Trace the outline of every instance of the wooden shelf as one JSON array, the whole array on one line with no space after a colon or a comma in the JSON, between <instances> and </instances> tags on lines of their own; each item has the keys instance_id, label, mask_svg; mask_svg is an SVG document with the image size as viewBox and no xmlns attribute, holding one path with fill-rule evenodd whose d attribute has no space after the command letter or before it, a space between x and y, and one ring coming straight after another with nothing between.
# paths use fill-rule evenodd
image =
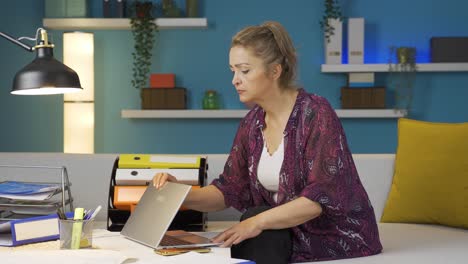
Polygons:
<instances>
[{"instance_id":1,"label":"wooden shelf","mask_svg":"<svg viewBox=\"0 0 468 264\"><path fill-rule=\"evenodd\" d=\"M43 21L43 26L48 29L65 30L131 30L130 19L126 18L45 18ZM159 18L154 20L160 29L207 28L208 24L206 18Z\"/></svg>"},{"instance_id":2,"label":"wooden shelf","mask_svg":"<svg viewBox=\"0 0 468 264\"><path fill-rule=\"evenodd\" d=\"M321 71L325 73L338 73L361 72L389 72L389 64L339 64L335 65L327 64L321 64ZM420 64L417 64L417 72L463 72L468 71L468 63L424 63Z\"/></svg>"},{"instance_id":3,"label":"wooden shelf","mask_svg":"<svg viewBox=\"0 0 468 264\"><path fill-rule=\"evenodd\" d=\"M121 111L121 118L146 118L169 119L176 119L178 118L189 119L236 118L241 119L247 114L248 110L136 110L126 109ZM397 118L406 116L406 110L386 109L336 109L335 111L340 118Z\"/></svg>"}]
</instances>

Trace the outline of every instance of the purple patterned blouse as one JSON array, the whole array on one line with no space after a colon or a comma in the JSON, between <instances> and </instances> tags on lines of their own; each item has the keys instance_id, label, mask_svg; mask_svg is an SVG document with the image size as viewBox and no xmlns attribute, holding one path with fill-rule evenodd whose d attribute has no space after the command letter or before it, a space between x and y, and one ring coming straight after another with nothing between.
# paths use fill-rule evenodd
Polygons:
<instances>
[{"instance_id":1,"label":"purple patterned blouse","mask_svg":"<svg viewBox=\"0 0 468 264\"><path fill-rule=\"evenodd\" d=\"M222 174L211 183L223 193L227 207L231 206L243 212L248 208L263 205L275 206L283 204L303 196L322 205L322 214L318 217L293 228L293 251L291 261L298 262L339 259L372 255L381 252L382 248L379 237L374 211L366 192L361 183L350 152L340 121L326 99L316 95L311 95L300 89L293 109L284 132L284 160L281 168L277 203L273 198L273 194L264 188L257 178L257 169L263 146L262 130L265 125L263 109L256 105L241 121L229 156Z\"/></svg>"}]
</instances>

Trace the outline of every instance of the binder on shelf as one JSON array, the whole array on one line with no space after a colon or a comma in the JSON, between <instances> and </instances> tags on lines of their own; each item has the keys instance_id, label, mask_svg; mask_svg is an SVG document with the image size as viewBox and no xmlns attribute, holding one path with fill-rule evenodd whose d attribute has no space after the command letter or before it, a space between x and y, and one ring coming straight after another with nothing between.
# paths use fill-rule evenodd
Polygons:
<instances>
[{"instance_id":1,"label":"binder on shelf","mask_svg":"<svg viewBox=\"0 0 468 264\"><path fill-rule=\"evenodd\" d=\"M349 18L348 23L348 64L364 64L364 18Z\"/></svg>"},{"instance_id":2,"label":"binder on shelf","mask_svg":"<svg viewBox=\"0 0 468 264\"><path fill-rule=\"evenodd\" d=\"M0 224L0 246L16 246L33 243L59 239L59 224L57 214L49 214L51 215L32 217L8 221ZM73 216L73 212L67 213L67 217Z\"/></svg>"},{"instance_id":3,"label":"binder on shelf","mask_svg":"<svg viewBox=\"0 0 468 264\"><path fill-rule=\"evenodd\" d=\"M132 211L132 206L136 206L141 198L143 194L148 187L149 186L114 186L114 207L121 210L128 210ZM192 186L192 189L200 188L200 186ZM181 207L181 210L188 210L185 208Z\"/></svg>"},{"instance_id":4,"label":"binder on shelf","mask_svg":"<svg viewBox=\"0 0 468 264\"><path fill-rule=\"evenodd\" d=\"M199 168L195 169L117 169L116 174L116 185L148 185L156 174L165 172L175 176L180 183L191 185L198 185L201 180L200 178Z\"/></svg>"},{"instance_id":5,"label":"binder on shelf","mask_svg":"<svg viewBox=\"0 0 468 264\"><path fill-rule=\"evenodd\" d=\"M102 0L103 7L102 5L103 12L103 16L104 18L108 18L112 17L111 10L111 0Z\"/></svg>"},{"instance_id":6,"label":"binder on shelf","mask_svg":"<svg viewBox=\"0 0 468 264\"><path fill-rule=\"evenodd\" d=\"M329 25L334 28L333 36L332 34L329 38L329 42L325 37L324 39L325 53L325 64L342 64L342 33L343 35L342 26L342 22L338 19L329 19Z\"/></svg>"},{"instance_id":7,"label":"binder on shelf","mask_svg":"<svg viewBox=\"0 0 468 264\"><path fill-rule=\"evenodd\" d=\"M119 160L118 164L118 168L122 169L123 168L199 168L200 164L201 156L179 155L162 155L140 154L121 154Z\"/></svg>"},{"instance_id":8,"label":"binder on shelf","mask_svg":"<svg viewBox=\"0 0 468 264\"><path fill-rule=\"evenodd\" d=\"M162 169L165 171L172 169L183 171L191 177L196 176L185 171L198 172L197 177L197 186L206 186L208 165L205 157L185 155L157 155L121 154L115 161L110 181L109 189L108 202L107 230L111 231L121 231L129 217L132 210L136 205L139 200L135 198L139 191L141 196L154 175L151 175L151 170ZM181 229L189 231L204 231L207 214L193 210L188 210L181 208L170 225L169 230ZM141 178L136 180L141 186L125 185L129 182L127 172L144 172L144 177L137 173ZM132 199L125 191L127 187L138 187L133 190ZM124 184L117 184L117 177L119 182Z\"/></svg>"},{"instance_id":9,"label":"binder on shelf","mask_svg":"<svg viewBox=\"0 0 468 264\"><path fill-rule=\"evenodd\" d=\"M130 210L132 205L136 205L140 199L147 187L148 186L115 186L114 189L114 195L113 204L115 208L122 210Z\"/></svg>"}]
</instances>

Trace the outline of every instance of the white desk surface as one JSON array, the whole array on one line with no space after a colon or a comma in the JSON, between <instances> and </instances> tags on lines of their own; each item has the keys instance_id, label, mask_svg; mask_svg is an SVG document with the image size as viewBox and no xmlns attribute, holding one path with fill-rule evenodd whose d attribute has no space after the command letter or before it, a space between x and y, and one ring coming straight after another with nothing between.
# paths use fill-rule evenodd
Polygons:
<instances>
[{"instance_id":1,"label":"white desk surface","mask_svg":"<svg viewBox=\"0 0 468 264\"><path fill-rule=\"evenodd\" d=\"M93 247L98 249L64 250L59 250L59 241L52 241L10 248L0 248L0 257L2 264L17 263L45 263L43 264L57 263L64 264L63 260L67 259L66 263L123 263L187 263L183 258L177 259L181 255L173 257L167 257L156 254L153 249L122 237L119 232L110 232L105 229L105 223L97 222L95 226L95 231L93 234ZM238 263L240 262L230 258L230 252L229 248L222 248L214 247L210 253L203 254L191 253L196 255L187 256L184 258L191 257L193 261L198 257L205 263ZM236 222L209 222L207 230L203 235L210 236L217 232L220 232L233 225Z\"/></svg>"},{"instance_id":2,"label":"white desk surface","mask_svg":"<svg viewBox=\"0 0 468 264\"><path fill-rule=\"evenodd\" d=\"M129 262L132 263L152 263L160 261L158 260L163 260L167 261L170 257L161 256L155 253L154 250L148 247L127 239L122 236L117 232L110 232L101 229L96 231L96 237L93 237L93 245L100 248L118 251L127 257L132 258L136 258L137 262ZM220 232L233 225L236 222L209 222L205 235L207 236L211 236L215 233ZM214 255L217 257L224 257L227 261L230 257L230 248L225 248L213 247L212 252L207 255ZM231 263L236 263L235 261Z\"/></svg>"}]
</instances>

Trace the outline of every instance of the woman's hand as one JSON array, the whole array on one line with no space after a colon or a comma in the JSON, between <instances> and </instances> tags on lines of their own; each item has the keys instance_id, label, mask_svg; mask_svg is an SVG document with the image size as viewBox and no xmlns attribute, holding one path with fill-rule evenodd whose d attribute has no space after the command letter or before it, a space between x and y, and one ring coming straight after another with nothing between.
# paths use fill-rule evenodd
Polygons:
<instances>
[{"instance_id":1,"label":"woman's hand","mask_svg":"<svg viewBox=\"0 0 468 264\"><path fill-rule=\"evenodd\" d=\"M153 185L156 189L160 189L167 181L172 182L177 182L177 178L168 173L158 173L152 178Z\"/></svg>"},{"instance_id":2,"label":"woman's hand","mask_svg":"<svg viewBox=\"0 0 468 264\"><path fill-rule=\"evenodd\" d=\"M218 243L224 242L220 247L229 247L233 245L236 245L243 241L247 239L252 238L257 236L263 231L259 224L258 217L251 217L233 226L222 233L213 238L213 242Z\"/></svg>"}]
</instances>

